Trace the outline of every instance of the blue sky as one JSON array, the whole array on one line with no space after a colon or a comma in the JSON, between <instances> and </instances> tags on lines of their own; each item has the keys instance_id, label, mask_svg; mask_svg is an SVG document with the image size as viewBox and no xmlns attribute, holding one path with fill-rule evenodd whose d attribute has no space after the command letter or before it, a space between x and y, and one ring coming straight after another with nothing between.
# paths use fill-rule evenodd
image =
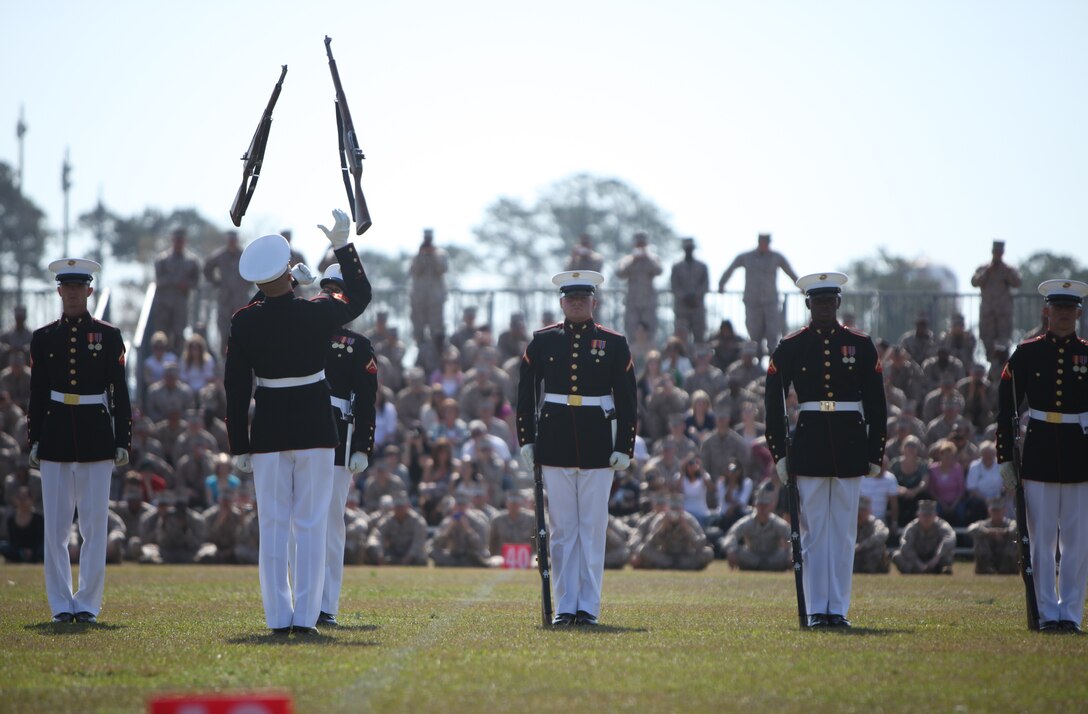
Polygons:
<instances>
[{"instance_id":1,"label":"blue sky","mask_svg":"<svg viewBox=\"0 0 1088 714\"><path fill-rule=\"evenodd\" d=\"M290 68L275 116L263 177L242 227L243 239L292 226L301 250L315 262L325 247L315 225L345 201L335 154L331 85L322 40L329 33L366 154L364 183L375 226L358 241L389 252L416 249L423 226L434 226L438 242L468 243L487 206L502 194L530 200L546 185L579 171L621 178L666 210L680 234L695 236L714 276L766 230L800 273L837 268L879 249L948 264L964 286L996 237L1008 240L1007 259L1018 261L1040 248L1078 255L1086 233L1088 196L1088 3L975 1L855 2L500 2L196 2L0 2L0 160L14 164L18 155L14 127L22 104L27 118L25 189L58 230L62 222L61 161L70 146L73 168L72 217L93 207L99 191L109 206L127 215L146 207L193 206L226 228L244 151L283 62Z\"/></svg>"}]
</instances>

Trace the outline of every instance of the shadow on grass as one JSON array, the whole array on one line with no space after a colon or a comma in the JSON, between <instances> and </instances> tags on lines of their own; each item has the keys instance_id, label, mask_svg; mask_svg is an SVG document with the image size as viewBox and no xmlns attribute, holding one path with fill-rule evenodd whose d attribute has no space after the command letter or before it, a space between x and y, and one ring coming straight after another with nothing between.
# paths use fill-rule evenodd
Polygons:
<instances>
[{"instance_id":1,"label":"shadow on grass","mask_svg":"<svg viewBox=\"0 0 1088 714\"><path fill-rule=\"evenodd\" d=\"M824 633L836 636L887 636L905 634L914 634L916 630L907 628L877 628L859 627L856 626L848 628L807 628L804 632Z\"/></svg>"},{"instance_id":2,"label":"shadow on grass","mask_svg":"<svg viewBox=\"0 0 1088 714\"><path fill-rule=\"evenodd\" d=\"M643 627L627 627L611 625L599 624L595 626L551 626L542 629L551 632L575 632L590 635L594 635L638 633L645 633L649 631Z\"/></svg>"},{"instance_id":3,"label":"shadow on grass","mask_svg":"<svg viewBox=\"0 0 1088 714\"><path fill-rule=\"evenodd\" d=\"M226 642L230 644L260 645L271 646L301 646L314 644L355 647L371 647L380 646L380 642L370 641L345 640L324 634L312 635L282 635L269 632L263 632L227 638Z\"/></svg>"},{"instance_id":4,"label":"shadow on grass","mask_svg":"<svg viewBox=\"0 0 1088 714\"><path fill-rule=\"evenodd\" d=\"M78 635L96 631L117 631L125 629L125 625L106 623L55 623L49 622L33 623L24 625L25 630L42 635Z\"/></svg>"},{"instance_id":5,"label":"shadow on grass","mask_svg":"<svg viewBox=\"0 0 1088 714\"><path fill-rule=\"evenodd\" d=\"M328 629L332 632L356 632L375 631L381 628L377 625L371 624L346 624L342 622L337 626Z\"/></svg>"}]
</instances>

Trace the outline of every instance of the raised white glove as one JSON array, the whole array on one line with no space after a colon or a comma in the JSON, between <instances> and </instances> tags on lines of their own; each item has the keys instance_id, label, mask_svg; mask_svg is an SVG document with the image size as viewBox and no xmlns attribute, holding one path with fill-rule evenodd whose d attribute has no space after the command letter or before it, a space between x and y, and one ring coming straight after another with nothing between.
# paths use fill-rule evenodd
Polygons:
<instances>
[{"instance_id":1,"label":"raised white glove","mask_svg":"<svg viewBox=\"0 0 1088 714\"><path fill-rule=\"evenodd\" d=\"M305 263L297 263L290 271L294 279L302 286L307 286L312 284L316 278L310 268Z\"/></svg>"},{"instance_id":2,"label":"raised white glove","mask_svg":"<svg viewBox=\"0 0 1088 714\"><path fill-rule=\"evenodd\" d=\"M350 234L350 223L349 216L344 212L338 209L333 209L332 213L335 220L334 226L331 230L320 224L317 227L322 230L331 244L334 250L342 247L347 244Z\"/></svg>"},{"instance_id":3,"label":"raised white glove","mask_svg":"<svg viewBox=\"0 0 1088 714\"><path fill-rule=\"evenodd\" d=\"M120 467L127 465L129 462L129 451L121 447L116 448L114 463L115 461L115 466Z\"/></svg>"},{"instance_id":4,"label":"raised white glove","mask_svg":"<svg viewBox=\"0 0 1088 714\"><path fill-rule=\"evenodd\" d=\"M520 449L522 459L529 470L533 470L535 462L535 448L534 444L525 444Z\"/></svg>"},{"instance_id":5,"label":"raised white glove","mask_svg":"<svg viewBox=\"0 0 1088 714\"><path fill-rule=\"evenodd\" d=\"M879 465L871 462L868 475L871 477L876 477L880 476L883 471L882 467Z\"/></svg>"},{"instance_id":6,"label":"raised white glove","mask_svg":"<svg viewBox=\"0 0 1088 714\"><path fill-rule=\"evenodd\" d=\"M233 459L235 469L244 473L251 473L253 469L252 466L252 459L251 454L247 454L236 455Z\"/></svg>"},{"instance_id":7,"label":"raised white glove","mask_svg":"<svg viewBox=\"0 0 1088 714\"><path fill-rule=\"evenodd\" d=\"M611 454L609 461L611 468L616 471L625 471L630 465L631 459L627 454L616 451Z\"/></svg>"},{"instance_id":8,"label":"raised white glove","mask_svg":"<svg viewBox=\"0 0 1088 714\"><path fill-rule=\"evenodd\" d=\"M29 465L34 468L38 468L40 465L40 461L38 457L38 442L35 442L31 447L29 454Z\"/></svg>"},{"instance_id":9,"label":"raised white glove","mask_svg":"<svg viewBox=\"0 0 1088 714\"><path fill-rule=\"evenodd\" d=\"M787 462L787 458L784 457L775 464L776 471L783 485L789 485L790 479Z\"/></svg>"},{"instance_id":10,"label":"raised white glove","mask_svg":"<svg viewBox=\"0 0 1088 714\"><path fill-rule=\"evenodd\" d=\"M1010 460L1010 462L1001 463L999 467L999 471L1004 484L1007 490L1011 492L1015 489L1018 481L1014 464Z\"/></svg>"},{"instance_id":11,"label":"raised white glove","mask_svg":"<svg viewBox=\"0 0 1088 714\"><path fill-rule=\"evenodd\" d=\"M355 452L351 454L348 465L349 471L354 474L356 474L366 470L369 464L369 459L366 453L362 452Z\"/></svg>"}]
</instances>

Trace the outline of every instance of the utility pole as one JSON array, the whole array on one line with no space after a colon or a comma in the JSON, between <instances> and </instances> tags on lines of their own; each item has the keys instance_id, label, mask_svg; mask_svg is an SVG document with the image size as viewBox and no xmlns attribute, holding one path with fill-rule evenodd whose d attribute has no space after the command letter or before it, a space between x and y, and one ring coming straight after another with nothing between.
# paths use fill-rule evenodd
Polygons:
<instances>
[{"instance_id":1,"label":"utility pole","mask_svg":"<svg viewBox=\"0 0 1088 714\"><path fill-rule=\"evenodd\" d=\"M19 118L16 127L16 134L19 146L18 153L18 166L16 176L16 187L22 192L23 180L24 154L24 137L28 128L24 119L24 109L21 105Z\"/></svg>"},{"instance_id":2,"label":"utility pole","mask_svg":"<svg viewBox=\"0 0 1088 714\"><path fill-rule=\"evenodd\" d=\"M70 179L71 167L69 159L69 151L67 147L62 168L61 186L64 195L63 216L63 256L69 257L69 203L70 189L72 184Z\"/></svg>"}]
</instances>

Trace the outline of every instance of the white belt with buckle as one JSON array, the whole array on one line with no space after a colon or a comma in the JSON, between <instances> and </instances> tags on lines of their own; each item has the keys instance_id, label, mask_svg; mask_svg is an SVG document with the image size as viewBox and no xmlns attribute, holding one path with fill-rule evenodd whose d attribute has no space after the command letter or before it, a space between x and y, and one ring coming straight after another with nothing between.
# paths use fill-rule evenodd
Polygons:
<instances>
[{"instance_id":1,"label":"white belt with buckle","mask_svg":"<svg viewBox=\"0 0 1088 714\"><path fill-rule=\"evenodd\" d=\"M565 394L545 393L544 398L544 402L563 404L574 406L597 406L607 411L613 409L615 405L613 395L587 396L572 394Z\"/></svg>"},{"instance_id":2,"label":"white belt with buckle","mask_svg":"<svg viewBox=\"0 0 1088 714\"><path fill-rule=\"evenodd\" d=\"M1054 424L1079 424L1086 433L1088 433L1088 412L1074 413L1050 412L1029 408L1028 413L1030 418L1041 421Z\"/></svg>"},{"instance_id":3,"label":"white belt with buckle","mask_svg":"<svg viewBox=\"0 0 1088 714\"><path fill-rule=\"evenodd\" d=\"M330 401L333 406L338 408L344 417L348 417L352 415L350 400L330 395Z\"/></svg>"},{"instance_id":4,"label":"white belt with buckle","mask_svg":"<svg viewBox=\"0 0 1088 714\"><path fill-rule=\"evenodd\" d=\"M315 383L325 379L325 373L323 369L313 374L300 377L274 378L268 378L256 377L255 382L258 387L279 388L285 388L303 386Z\"/></svg>"},{"instance_id":5,"label":"white belt with buckle","mask_svg":"<svg viewBox=\"0 0 1088 714\"><path fill-rule=\"evenodd\" d=\"M98 394L86 395L63 393L56 391L51 391L50 396L53 401L69 405L95 405L99 404L108 407L108 396L106 392Z\"/></svg>"},{"instance_id":6,"label":"white belt with buckle","mask_svg":"<svg viewBox=\"0 0 1088 714\"><path fill-rule=\"evenodd\" d=\"M863 412L862 402L858 401L810 401L799 403L799 409L803 411L835 412L844 411Z\"/></svg>"}]
</instances>

